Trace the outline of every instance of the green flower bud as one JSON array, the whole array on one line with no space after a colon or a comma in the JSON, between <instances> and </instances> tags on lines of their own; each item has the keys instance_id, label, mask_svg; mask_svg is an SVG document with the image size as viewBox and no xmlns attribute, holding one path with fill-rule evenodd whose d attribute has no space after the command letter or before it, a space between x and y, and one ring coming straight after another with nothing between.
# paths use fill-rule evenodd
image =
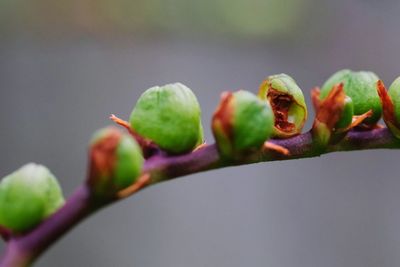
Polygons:
<instances>
[{"instance_id":1,"label":"green flower bud","mask_svg":"<svg viewBox=\"0 0 400 267\"><path fill-rule=\"evenodd\" d=\"M273 112L268 102L262 101L253 94L246 91L241 90L234 93L224 93L220 104L214 114L212 121L212 129L219 150L222 155L230 158L239 156L244 152L260 149L266 140L271 136L273 129Z\"/></svg>"},{"instance_id":2,"label":"green flower bud","mask_svg":"<svg viewBox=\"0 0 400 267\"><path fill-rule=\"evenodd\" d=\"M311 92L311 96L316 112L315 118L312 129L312 132L314 140L314 145L318 146L321 149L326 149L327 145L336 143L343 139L348 132L355 127L361 124L364 120L372 115L372 110L360 115L354 116L354 108L352 99L345 94L344 90L344 86L343 82L338 84L335 84L325 99L320 100L320 88L314 88Z\"/></svg>"},{"instance_id":3,"label":"green flower bud","mask_svg":"<svg viewBox=\"0 0 400 267\"><path fill-rule=\"evenodd\" d=\"M304 97L302 91L296 83L293 78L285 74L280 74L269 76L260 86L258 95L261 99L266 100L271 104L275 119L273 136L279 138L287 138L301 133L303 127L307 118L307 109Z\"/></svg>"},{"instance_id":4,"label":"green flower bud","mask_svg":"<svg viewBox=\"0 0 400 267\"><path fill-rule=\"evenodd\" d=\"M335 84L344 83L344 90L347 96L351 98L353 102L354 111L354 115L362 115L372 109L372 115L364 120L364 125L368 126L372 126L376 124L380 118L382 113L382 108L379 96L377 92L377 83L379 79L375 73L366 71L355 72L350 70L345 69L337 72L327 80L321 89L321 99L326 98Z\"/></svg>"},{"instance_id":5,"label":"green flower bud","mask_svg":"<svg viewBox=\"0 0 400 267\"><path fill-rule=\"evenodd\" d=\"M132 185L137 179L141 173L144 160L143 158L141 149L135 140L129 134L124 134L116 128L109 127L100 130L95 133L90 144L90 163L88 184L97 195L105 195L114 197L116 193Z\"/></svg>"},{"instance_id":6,"label":"green flower bud","mask_svg":"<svg viewBox=\"0 0 400 267\"><path fill-rule=\"evenodd\" d=\"M190 152L197 146L203 142L203 131L201 121L201 113L200 106L193 92L187 87L180 83L176 83L153 87L144 92L139 99L130 116L130 123L135 132L143 137L151 140L162 149L172 154L180 154Z\"/></svg>"},{"instance_id":7,"label":"green flower bud","mask_svg":"<svg viewBox=\"0 0 400 267\"><path fill-rule=\"evenodd\" d=\"M44 166L31 163L22 167L16 171L3 178L0 183L0 225L15 232L21 232L29 230L33 228L52 214L64 204L64 198L58 182L52 173Z\"/></svg>"}]
</instances>

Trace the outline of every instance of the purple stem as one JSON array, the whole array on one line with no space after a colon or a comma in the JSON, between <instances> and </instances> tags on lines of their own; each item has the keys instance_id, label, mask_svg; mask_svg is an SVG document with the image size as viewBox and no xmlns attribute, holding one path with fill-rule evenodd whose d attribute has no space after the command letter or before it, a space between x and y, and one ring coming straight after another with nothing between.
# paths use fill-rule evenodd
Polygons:
<instances>
[{"instance_id":1,"label":"purple stem","mask_svg":"<svg viewBox=\"0 0 400 267\"><path fill-rule=\"evenodd\" d=\"M220 158L216 145L211 145L189 154L170 157L159 155L152 157L146 161L143 172L151 175L151 185L186 175L218 168L236 165L240 165L267 161L284 160L317 156L328 152L388 148L400 148L400 141L391 134L387 128L368 131L351 131L338 143L322 150L313 145L312 133L308 132L288 139L269 140L275 144L285 147L291 152L287 157L271 150L253 153L233 162L224 160ZM87 186L83 185L70 197L62 208L32 231L20 236L11 236L7 243L6 250L0 262L0 267L21 267L28 266L50 246L69 230L92 213L113 201L100 202L92 197Z\"/></svg>"}]
</instances>

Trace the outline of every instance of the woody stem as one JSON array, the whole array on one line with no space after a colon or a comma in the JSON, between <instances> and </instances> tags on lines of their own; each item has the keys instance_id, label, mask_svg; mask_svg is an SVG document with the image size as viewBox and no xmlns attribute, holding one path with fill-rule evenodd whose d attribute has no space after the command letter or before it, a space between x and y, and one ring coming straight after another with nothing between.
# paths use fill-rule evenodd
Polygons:
<instances>
[{"instance_id":1,"label":"woody stem","mask_svg":"<svg viewBox=\"0 0 400 267\"><path fill-rule=\"evenodd\" d=\"M145 163L143 173L150 175L150 180L147 186L195 173L224 167L262 162L313 157L326 153L344 151L372 149L393 149L400 148L400 141L393 136L387 128L364 131L350 131L341 141L334 145L329 145L322 150L315 146L311 131L288 139L268 140L273 144L287 149L290 154L286 155L273 150L263 149L258 152L243 156L241 160L233 162L226 161L220 157L216 145L210 145L189 154L174 156L156 155L148 159ZM97 210L119 199L103 201L93 198L86 184L78 188L76 192L69 198L64 206L49 218L30 232L17 236L11 236L7 243L6 249L0 261L0 267L23 267L28 266L50 246L77 224Z\"/></svg>"}]
</instances>

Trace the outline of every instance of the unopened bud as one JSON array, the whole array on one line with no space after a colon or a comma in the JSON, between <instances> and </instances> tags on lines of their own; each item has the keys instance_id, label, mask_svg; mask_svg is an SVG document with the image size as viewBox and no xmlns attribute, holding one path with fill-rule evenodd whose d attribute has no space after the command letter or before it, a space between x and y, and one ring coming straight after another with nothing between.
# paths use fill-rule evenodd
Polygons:
<instances>
[{"instance_id":1,"label":"unopened bud","mask_svg":"<svg viewBox=\"0 0 400 267\"><path fill-rule=\"evenodd\" d=\"M143 137L153 142L162 149L172 154L183 154L191 151L203 142L203 130L201 122L201 110L196 97L190 89L181 83L176 83L153 87L144 92L139 99L130 116L130 124L134 131Z\"/></svg>"},{"instance_id":2,"label":"unopened bud","mask_svg":"<svg viewBox=\"0 0 400 267\"><path fill-rule=\"evenodd\" d=\"M343 83L345 94L350 97L353 103L353 111L355 116L361 115L372 110L372 114L362 122L362 126L370 128L376 125L382 114L382 106L377 91L377 83L379 79L375 73L367 71L362 71L356 72L346 69L337 72L330 77L324 84L321 89L321 100L325 99L334 86L340 83Z\"/></svg>"},{"instance_id":3,"label":"unopened bud","mask_svg":"<svg viewBox=\"0 0 400 267\"><path fill-rule=\"evenodd\" d=\"M52 214L64 204L64 198L60 187L57 180L51 172L44 166L31 163L25 165L16 171L3 178L0 183L0 225L14 232L23 232L33 228Z\"/></svg>"},{"instance_id":4,"label":"unopened bud","mask_svg":"<svg viewBox=\"0 0 400 267\"><path fill-rule=\"evenodd\" d=\"M141 149L137 143L130 135L122 133L119 129L110 127L99 130L95 133L90 145L89 164L89 170L88 183L93 192L97 195L115 197L116 193L132 185L137 179L141 173L143 162L144 161Z\"/></svg>"},{"instance_id":5,"label":"unopened bud","mask_svg":"<svg viewBox=\"0 0 400 267\"><path fill-rule=\"evenodd\" d=\"M212 121L212 130L217 143L218 149L223 156L229 158L236 158L241 156L241 153L260 149L266 140L271 136L273 129L273 113L270 106L267 102L261 100L251 93L246 91L241 90L234 93L230 92L224 93L217 109L214 114Z\"/></svg>"}]
</instances>

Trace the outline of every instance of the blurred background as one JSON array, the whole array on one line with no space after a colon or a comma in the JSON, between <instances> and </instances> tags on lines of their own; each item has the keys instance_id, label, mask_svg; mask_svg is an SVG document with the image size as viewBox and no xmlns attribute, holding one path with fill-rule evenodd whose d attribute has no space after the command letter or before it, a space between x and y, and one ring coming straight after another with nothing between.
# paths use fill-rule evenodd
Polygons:
<instances>
[{"instance_id":1,"label":"blurred background","mask_svg":"<svg viewBox=\"0 0 400 267\"><path fill-rule=\"evenodd\" d=\"M27 162L33 161L47 165L59 178L67 196L85 177L87 143L93 131L110 123L108 117L111 112L127 119L136 100L144 90L152 86L180 81L192 88L201 103L207 140L211 143L210 118L223 90L247 89L256 92L260 82L267 75L284 72L294 77L309 99L310 88L321 84L334 72L342 68L374 70L388 85L400 74L400 2L395 0L287 0L210 0L197 1L175 0L79 0L61 1L39 0L0 0L0 159L0 176L6 175ZM313 266L336 267L391 267L400 266L400 189L398 151L371 151L329 154L318 158L243 166L198 174L154 186L91 217L51 248L38 262L36 266L68 266L205 267L209 266L230 267L242 266L307 267ZM310 117L307 128L311 125L313 115L310 104Z\"/></svg>"}]
</instances>

